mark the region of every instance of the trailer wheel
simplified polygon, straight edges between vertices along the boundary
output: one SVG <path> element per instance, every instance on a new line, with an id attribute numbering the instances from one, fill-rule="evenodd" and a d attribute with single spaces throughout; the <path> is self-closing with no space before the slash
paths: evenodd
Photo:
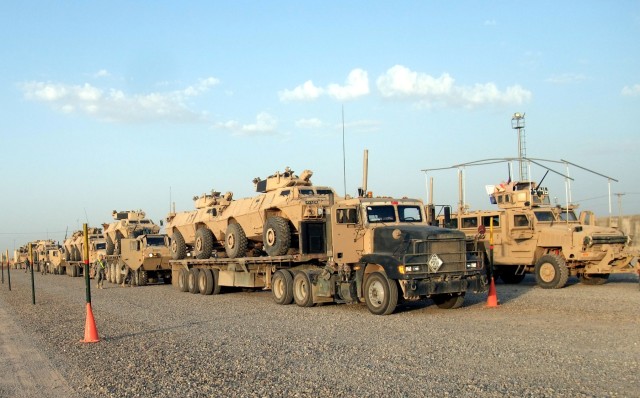
<path id="1" fill-rule="evenodd" d="M 198 286 L 200 294 L 205 295 L 211 295 L 213 291 L 213 275 L 210 269 L 203 269 L 199 272 L 198 279 Z"/>
<path id="2" fill-rule="evenodd" d="M 199 269 L 195 268 L 192 268 L 189 272 L 187 282 L 188 286 L 188 290 L 191 294 L 195 294 L 199 293 L 198 280 L 199 272 L 200 274 Z"/>
<path id="3" fill-rule="evenodd" d="M 108 255 L 112 255 L 114 254 L 115 246 L 113 240 L 107 234 L 106 239 L 106 254 Z"/>
<path id="4" fill-rule="evenodd" d="M 374 272 L 367 278 L 364 291 L 366 304 L 370 312 L 376 315 L 386 315 L 390 314 L 396 309 L 398 301 L 398 290 L 396 282 L 394 280 L 390 280 L 385 276 L 378 272 Z"/>
<path id="5" fill-rule="evenodd" d="M 513 267 L 501 267 L 499 273 L 500 279 L 506 284 L 518 284 L 522 282 L 525 277 L 525 273 L 520 274 L 516 274 L 516 269 Z"/>
<path id="6" fill-rule="evenodd" d="M 197 230 L 195 235 L 194 250 L 194 254 L 195 258 L 200 259 L 206 259 L 210 258 L 213 250 L 214 238 L 213 234 L 207 227 L 202 227 Z"/>
<path id="7" fill-rule="evenodd" d="M 600 285 L 604 284 L 608 281 L 609 277 L 610 274 L 585 274 L 587 273 L 580 275 L 580 279 L 579 277 L 581 283 L 587 285 Z"/>
<path id="8" fill-rule="evenodd" d="M 438 294 L 431 297 L 437 306 L 442 309 L 455 309 L 459 308 L 463 305 L 465 293 L 458 293 L 456 294 Z"/>
<path id="9" fill-rule="evenodd" d="M 269 256 L 279 256 L 287 254 L 291 243 L 291 232 L 288 220 L 279 216 L 274 216 L 268 218 L 265 224 L 263 234 L 263 244 L 265 250 Z"/>
<path id="10" fill-rule="evenodd" d="M 287 305 L 293 303 L 293 278 L 290 272 L 286 270 L 278 270 L 273 274 L 271 283 L 272 289 L 272 295 L 275 303 L 282 305 Z"/>
<path id="11" fill-rule="evenodd" d="M 148 284 L 149 278 L 147 271 L 142 270 L 138 270 L 137 275 L 137 285 L 140 286 L 145 286 Z"/>
<path id="12" fill-rule="evenodd" d="M 295 301 L 298 306 L 303 307 L 309 307 L 313 306 L 313 301 L 311 284 L 309 278 L 308 274 L 304 271 L 299 271 L 295 276 L 293 280 L 293 296 Z"/>
<path id="13" fill-rule="evenodd" d="M 178 284 L 177 286 L 180 292 L 187 292 L 188 290 L 188 278 L 189 272 L 188 270 L 183 268 L 182 270 L 181 268 L 179 273 L 178 280 Z"/>
<path id="14" fill-rule="evenodd" d="M 537 284 L 541 287 L 547 289 L 558 289 L 563 287 L 567 282 L 569 274 L 569 271 L 563 258 L 555 254 L 547 254 L 540 257 L 535 266 L 535 276 Z"/>
<path id="15" fill-rule="evenodd" d="M 232 223 L 227 226 L 225 234 L 225 242 L 224 244 L 226 253 L 229 258 L 237 258 L 246 256 L 248 242 L 244 231 L 241 225 L 237 223 Z"/>
<path id="16" fill-rule="evenodd" d="M 180 232 L 176 230 L 173 234 L 171 238 L 171 242 L 170 247 L 173 260 L 178 260 L 186 258 L 186 246 L 184 238 Z"/>

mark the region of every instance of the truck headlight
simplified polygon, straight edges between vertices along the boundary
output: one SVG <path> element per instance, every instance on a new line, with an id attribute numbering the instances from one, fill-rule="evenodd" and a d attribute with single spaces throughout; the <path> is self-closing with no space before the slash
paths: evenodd
<path id="1" fill-rule="evenodd" d="M 478 267 L 478 263 L 475 261 L 471 261 L 473 262 L 467 262 L 466 264 L 466 268 L 469 269 L 476 269 Z"/>
<path id="2" fill-rule="evenodd" d="M 588 247 L 592 245 L 593 241 L 591 236 L 585 236 L 583 240 L 583 244 Z"/>

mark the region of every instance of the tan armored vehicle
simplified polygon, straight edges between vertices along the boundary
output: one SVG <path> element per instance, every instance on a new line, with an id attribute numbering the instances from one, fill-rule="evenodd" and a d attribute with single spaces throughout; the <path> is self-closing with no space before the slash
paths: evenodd
<path id="1" fill-rule="evenodd" d="M 63 246 L 65 259 L 66 274 L 73 277 L 81 276 L 83 272 L 84 234 L 82 230 L 74 232 L 71 237 L 67 238 L 64 242 Z M 98 258 L 99 254 L 106 255 L 106 242 L 101 228 L 93 227 L 89 227 L 87 231 L 88 232 L 90 273 L 90 277 L 93 278 L 95 274 L 93 264 Z"/>
<path id="2" fill-rule="evenodd" d="M 123 238 L 121 241 L 121 254 L 117 257 L 108 257 L 113 260 L 110 261 L 107 276 L 108 281 L 114 283 L 123 283 L 129 274 L 132 279 L 133 284 L 141 286 L 147 285 L 150 280 L 163 279 L 164 283 L 171 283 L 171 268 L 169 262 L 171 255 L 169 247 L 169 239 L 167 235 L 163 234 L 144 234 L 134 238 Z"/>
<path id="3" fill-rule="evenodd" d="M 64 257 L 66 261 L 82 261 L 82 254 L 79 249 L 79 246 L 83 237 L 83 230 L 73 232 L 71 236 L 65 239 L 63 243 L 63 247 Z"/>
<path id="4" fill-rule="evenodd" d="M 177 213 L 173 212 L 168 215 L 165 231 L 171 238 L 172 258 L 181 259 L 192 253 L 197 258 L 209 258 L 214 253 L 224 249 L 224 235 L 220 235 L 219 228 L 215 227 L 219 221 L 220 214 L 232 201 L 233 192 L 228 192 L 221 196 L 219 192 L 213 191 L 209 194 L 204 194 L 193 198 L 196 210 Z M 217 234 L 212 233 L 215 229 Z"/>
<path id="5" fill-rule="evenodd" d="M 39 269 L 42 273 L 52 273 L 56 274 L 59 273 L 61 264 L 63 259 L 62 256 L 61 246 L 54 241 L 55 240 L 40 240 L 35 242 L 32 249 L 34 258 L 34 263 L 38 263 Z"/>
<path id="6" fill-rule="evenodd" d="M 635 272 L 632 262 L 635 254 L 628 250 L 630 238 L 617 229 L 590 225 L 580 220 L 574 212 L 575 206 L 562 207 L 550 205 L 548 190 L 530 181 L 499 184 L 490 195 L 491 202 L 499 207 L 495 211 L 470 211 L 451 215 L 450 220 L 445 215 L 439 218 L 442 225 L 460 229 L 469 239 L 473 239 L 478 248 L 489 256 L 491 219 L 493 224 L 494 266 L 497 275 L 506 283 L 520 283 L 526 273 L 534 273 L 538 285 L 544 288 L 562 288 L 570 275 L 578 276 L 582 283 L 596 285 L 605 283 L 611 274 Z M 588 215 L 593 219 L 591 211 L 580 214 L 583 221 Z"/>
<path id="7" fill-rule="evenodd" d="M 299 227 L 302 221 L 323 219 L 324 213 L 329 205 L 329 195 L 335 195 L 333 188 L 313 186 L 310 180 L 312 172 L 306 169 L 299 177 L 287 167 L 283 173 L 278 172 L 264 180 L 257 178 L 253 180 L 257 192 L 262 193 L 256 197 L 230 201 L 231 197 L 226 197 L 219 208 L 206 207 L 214 209 L 209 219 L 197 218 L 193 212 L 182 217 L 182 226 L 176 221 L 177 215 L 172 219 L 169 214 L 166 229 L 172 240 L 171 245 L 173 259 L 181 259 L 186 257 L 191 242 L 194 257 L 201 259 L 210 257 L 214 249 L 224 247 L 226 256 L 230 258 L 246 257 L 249 249 L 263 250 L 270 256 L 278 256 L 295 253 L 298 247 Z M 188 233 L 188 239 L 183 235 Z"/>
<path id="8" fill-rule="evenodd" d="M 157 234 L 160 230 L 160 226 L 145 218 L 146 214 L 143 210 L 133 211 L 119 211 L 113 210 L 112 216 L 115 222 L 103 225 L 106 242 L 106 251 L 108 255 L 116 254 L 120 254 L 120 240 L 123 238 L 134 238 L 143 234 Z"/>

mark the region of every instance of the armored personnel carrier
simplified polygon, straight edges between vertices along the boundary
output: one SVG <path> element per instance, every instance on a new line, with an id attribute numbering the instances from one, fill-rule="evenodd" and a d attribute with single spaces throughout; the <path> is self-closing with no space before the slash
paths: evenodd
<path id="1" fill-rule="evenodd" d="M 585 222 L 588 215 L 593 220 L 592 212 L 583 212 L 579 219 L 575 213 L 576 206 L 570 205 L 565 207 L 551 205 L 547 188 L 541 187 L 532 181 L 497 184 L 490 195 L 490 202 L 498 206 L 498 210 L 468 211 L 438 218 L 442 226 L 461 229 L 478 248 L 489 256 L 491 234 L 493 238 L 494 272 L 506 283 L 520 283 L 527 273 L 534 273 L 538 286 L 551 289 L 564 287 L 570 275 L 576 276 L 585 284 L 598 285 L 606 282 L 610 274 L 636 272 L 631 262 L 637 254 L 629 250 L 630 238 L 622 232 L 614 228 L 595 226 L 593 222 Z"/>
<path id="2" fill-rule="evenodd" d="M 202 259 L 211 257 L 215 249 L 224 247 L 226 256 L 230 258 L 246 257 L 249 249 L 259 253 L 263 251 L 270 256 L 277 256 L 295 253 L 298 243 L 301 221 L 323 219 L 326 211 L 330 204 L 330 196 L 336 196 L 332 188 L 313 186 L 310 180 L 312 172 L 306 169 L 299 177 L 288 167 L 282 172 L 277 172 L 263 180 L 257 177 L 253 181 L 258 196 L 232 201 L 230 196 L 217 207 L 211 205 L 197 211 L 181 215 L 169 214 L 166 230 L 171 237 L 172 258 L 176 260 L 187 257 L 189 247 L 193 248 L 194 257 Z"/>
<path id="3" fill-rule="evenodd" d="M 83 271 L 84 235 L 82 230 L 78 230 L 73 233 L 71 237 L 67 238 L 64 242 L 63 247 L 65 259 L 64 267 L 67 275 L 74 277 L 81 276 Z M 93 264 L 97 259 L 100 254 L 106 255 L 106 242 L 101 228 L 95 227 L 89 227 L 87 231 L 88 233 L 88 246 L 90 269 L 90 277 L 94 277 L 95 271 L 93 268 Z"/>
<path id="4" fill-rule="evenodd" d="M 107 280 L 113 283 L 123 283 L 129 274 L 132 279 L 132 285 L 145 286 L 150 280 L 162 278 L 165 283 L 170 283 L 171 279 L 171 266 L 168 264 L 171 257 L 169 246 L 169 239 L 167 235 L 163 234 L 145 234 L 132 238 L 123 238 L 121 241 L 121 254 L 118 256 L 107 256 L 109 265 L 107 276 Z"/>
<path id="5" fill-rule="evenodd" d="M 143 210 L 131 211 L 119 211 L 113 210 L 112 216 L 115 221 L 109 224 L 103 224 L 106 243 L 106 251 L 107 255 L 120 254 L 120 242 L 122 238 L 134 238 L 143 234 L 157 234 L 160 230 L 160 226 L 156 225 L 153 221 L 146 219 L 146 214 Z"/>

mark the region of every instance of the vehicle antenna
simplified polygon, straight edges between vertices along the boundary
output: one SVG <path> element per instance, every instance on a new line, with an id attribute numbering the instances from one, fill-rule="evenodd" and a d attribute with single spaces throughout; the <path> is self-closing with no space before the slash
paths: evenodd
<path id="1" fill-rule="evenodd" d="M 346 186 L 347 186 L 346 179 L 346 165 L 345 144 L 345 133 L 344 112 L 344 105 L 342 105 L 342 138 L 343 160 L 343 170 L 344 190 L 344 194 L 346 198 L 347 191 Z"/>

